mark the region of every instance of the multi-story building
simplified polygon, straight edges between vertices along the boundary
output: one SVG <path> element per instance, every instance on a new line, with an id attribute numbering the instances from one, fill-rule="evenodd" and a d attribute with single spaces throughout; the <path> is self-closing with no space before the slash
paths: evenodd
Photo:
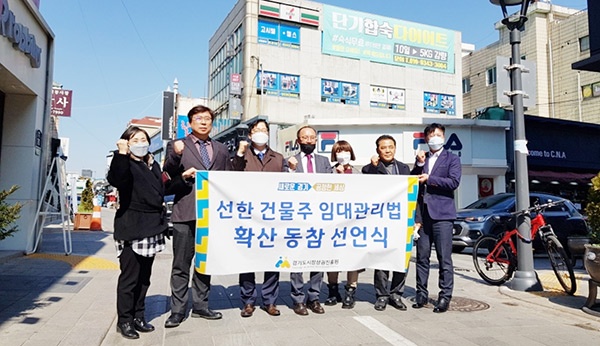
<path id="1" fill-rule="evenodd" d="M 523 79 L 535 78 L 531 84 L 537 87 L 532 93 L 535 98 L 526 110 L 526 114 L 545 117 L 594 123 L 600 123 L 600 92 L 600 76 L 596 73 L 572 70 L 571 64 L 588 57 L 590 53 L 588 21 L 588 11 L 581 11 L 554 5 L 549 2 L 536 1 L 530 5 L 520 45 L 523 62 L 532 62 L 536 68 L 534 74 L 523 73 Z M 498 99 L 497 94 L 498 79 L 509 74 L 502 66 L 497 66 L 497 56 L 510 57 L 511 51 L 509 32 L 500 21 L 494 25 L 499 32 L 499 40 L 482 49 L 470 53 L 462 58 L 463 70 L 463 99 L 464 117 L 469 118 L 475 117 L 485 108 L 497 106 L 507 106 L 506 102 Z"/>
<path id="2" fill-rule="evenodd" d="M 53 157 L 53 149 L 57 149 L 58 140 L 50 110 L 52 87 L 54 36 L 53 32 L 40 13 L 36 2 L 21 0 L 2 0 L 0 6 L 0 190 L 5 190 L 16 184 L 21 188 L 6 198 L 7 203 L 21 203 L 23 206 L 16 224 L 18 231 L 13 236 L 0 241 L 0 250 L 15 250 L 29 252 L 34 250 L 36 240 L 41 228 L 34 229 L 34 225 L 38 220 L 37 208 L 42 198 L 45 182 Z"/>
<path id="3" fill-rule="evenodd" d="M 505 130 L 510 124 L 506 121 L 462 120 L 462 50 L 461 33 L 451 30 L 332 6 L 311 1 L 295 0 L 239 0 L 211 38 L 209 44 L 209 104 L 218 114 L 214 136 L 240 136 L 243 131 L 235 131 L 236 124 L 260 117 L 267 118 L 271 124 L 271 145 L 287 156 L 297 150 L 295 128 L 303 124 L 314 125 L 318 131 L 317 151 L 328 156 L 332 144 L 339 139 L 348 140 L 354 147 L 358 167 L 366 164 L 375 152 L 375 139 L 382 134 L 392 134 L 398 142 L 397 159 L 413 164 L 415 150 L 424 145 L 422 131 L 426 124 L 437 122 L 447 125 L 448 149 L 460 154 L 463 162 L 463 183 L 457 194 L 458 205 L 463 206 L 481 196 L 480 183 L 486 186 L 486 193 L 504 191 L 506 167 Z M 479 150 L 491 137 L 496 141 L 494 147 L 500 150 Z"/>
<path id="4" fill-rule="evenodd" d="M 584 203 L 590 179 L 600 170 L 600 162 L 589 158 L 600 156 L 600 141 L 597 137 L 600 121 L 600 73 L 574 70 L 572 64 L 590 57 L 590 41 L 588 21 L 588 12 L 557 6 L 549 2 L 537 1 L 531 4 L 527 14 L 528 20 L 521 34 L 520 51 L 523 65 L 531 67 L 530 72 L 522 74 L 524 90 L 530 98 L 524 100 L 526 109 L 525 125 L 529 154 L 528 161 L 530 189 L 549 192 L 573 199 L 575 202 Z M 494 25 L 499 32 L 499 41 L 462 57 L 463 69 L 463 106 L 465 118 L 508 119 L 510 114 L 504 112 L 503 107 L 510 107 L 510 100 L 503 93 L 510 90 L 509 72 L 503 67 L 508 65 L 511 54 L 510 33 L 504 24 L 498 22 Z M 510 189 L 515 186 L 510 183 L 514 176 L 511 163 L 513 154 L 511 139 L 507 151 L 509 166 L 507 177 Z"/>

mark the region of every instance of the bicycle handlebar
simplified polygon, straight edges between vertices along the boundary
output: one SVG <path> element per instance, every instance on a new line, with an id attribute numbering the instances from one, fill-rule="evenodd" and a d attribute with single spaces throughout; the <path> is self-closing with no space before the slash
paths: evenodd
<path id="1" fill-rule="evenodd" d="M 536 212 L 544 210 L 547 208 L 565 203 L 566 199 L 560 199 L 562 200 L 553 201 L 543 204 L 537 204 L 527 209 L 513 212 L 511 212 L 511 215 L 515 216 L 517 215 L 528 214 L 534 211 Z"/>

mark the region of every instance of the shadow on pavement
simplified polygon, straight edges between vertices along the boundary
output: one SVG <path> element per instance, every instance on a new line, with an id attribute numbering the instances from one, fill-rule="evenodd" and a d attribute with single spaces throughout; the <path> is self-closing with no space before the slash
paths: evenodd
<path id="1" fill-rule="evenodd" d="M 37 252 L 31 255 L 13 258 L 0 264 L 0 319 L 0 325 L 7 323 L 36 324 L 40 319 L 34 315 L 42 308 L 49 307 L 62 301 L 64 293 L 78 293 L 93 277 L 84 275 L 90 272 L 84 268 L 77 268 L 87 259 L 98 252 L 105 246 L 105 238 L 113 235 L 103 232 L 72 232 L 73 255 L 65 256 L 62 229 L 45 229 L 42 235 L 42 240 Z"/>

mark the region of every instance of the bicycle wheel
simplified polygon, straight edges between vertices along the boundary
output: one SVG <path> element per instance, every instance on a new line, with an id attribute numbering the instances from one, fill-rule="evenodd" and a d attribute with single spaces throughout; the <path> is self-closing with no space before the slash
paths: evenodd
<path id="1" fill-rule="evenodd" d="M 473 261 L 476 270 L 483 280 L 493 285 L 501 285 L 512 277 L 513 273 L 516 268 L 516 259 L 507 244 L 501 244 L 494 252 L 498 239 L 492 236 L 483 236 L 477 241 L 473 247 Z"/>
<path id="2" fill-rule="evenodd" d="M 576 292 L 576 281 L 571 261 L 567 256 L 564 248 L 555 235 L 550 235 L 546 237 L 545 246 L 553 269 L 556 276 L 561 285 L 567 294 L 572 295 Z"/>

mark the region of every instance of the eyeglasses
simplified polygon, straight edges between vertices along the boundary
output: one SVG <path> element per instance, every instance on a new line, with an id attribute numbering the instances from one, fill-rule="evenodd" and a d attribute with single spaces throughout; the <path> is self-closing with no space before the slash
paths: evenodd
<path id="1" fill-rule="evenodd" d="M 193 116 L 192 121 L 197 122 L 211 122 L 212 120 L 213 119 L 209 116 L 205 117 L 194 117 Z"/>
<path id="2" fill-rule="evenodd" d="M 301 136 L 300 139 L 304 141 L 316 141 L 316 136 Z"/>

